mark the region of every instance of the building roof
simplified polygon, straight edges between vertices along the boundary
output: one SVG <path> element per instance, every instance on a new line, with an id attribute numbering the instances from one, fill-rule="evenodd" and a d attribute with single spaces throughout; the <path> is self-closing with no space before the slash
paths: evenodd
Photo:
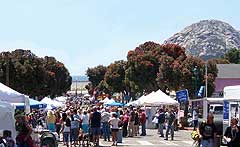
<path id="1" fill-rule="evenodd" d="M 232 78 L 230 79 L 236 78 L 240 78 L 240 64 L 217 64 L 218 74 L 217 78 Z"/>

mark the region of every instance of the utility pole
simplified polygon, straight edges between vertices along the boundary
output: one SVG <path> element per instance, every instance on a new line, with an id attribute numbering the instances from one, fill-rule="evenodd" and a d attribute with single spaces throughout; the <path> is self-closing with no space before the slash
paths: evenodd
<path id="1" fill-rule="evenodd" d="M 203 117 L 206 121 L 208 113 L 208 109 L 207 94 L 207 83 L 208 75 L 207 76 L 208 72 L 207 63 L 208 63 L 206 60 L 205 67 L 205 98 L 203 100 Z"/>

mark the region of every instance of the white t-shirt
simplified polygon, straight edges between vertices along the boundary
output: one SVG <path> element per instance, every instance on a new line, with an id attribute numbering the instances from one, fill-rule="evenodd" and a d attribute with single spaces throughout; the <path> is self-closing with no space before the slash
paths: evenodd
<path id="1" fill-rule="evenodd" d="M 64 128 L 63 132 L 70 132 L 70 127 L 66 126 L 66 122 L 64 122 Z"/>
<path id="2" fill-rule="evenodd" d="M 111 125 L 112 130 L 113 129 L 118 129 L 119 128 L 118 125 L 120 121 L 120 119 L 118 118 L 113 118 L 115 117 L 111 118 L 110 119 L 109 121 Z"/>
<path id="3" fill-rule="evenodd" d="M 89 117 L 87 113 L 86 115 L 82 115 L 82 124 L 89 124 Z"/>

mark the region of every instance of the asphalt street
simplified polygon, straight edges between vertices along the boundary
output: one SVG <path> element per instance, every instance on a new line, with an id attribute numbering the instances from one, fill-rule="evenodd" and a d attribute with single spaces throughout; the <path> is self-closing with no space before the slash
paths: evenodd
<path id="1" fill-rule="evenodd" d="M 191 131 L 182 130 L 176 131 L 175 132 L 175 136 L 173 141 L 169 140 L 168 141 L 164 140 L 164 138 L 159 137 L 158 133 L 157 135 L 157 130 L 149 130 L 148 128 L 147 132 L 147 136 L 138 136 L 131 138 L 123 138 L 123 142 L 122 143 L 118 143 L 118 146 L 125 147 L 136 147 L 143 146 L 162 147 L 192 147 L 193 141 L 190 135 Z M 103 139 L 100 139 L 100 146 L 103 147 L 110 147 L 112 143 L 112 142 L 103 141 Z M 60 143 L 59 146 L 62 147 L 64 146 Z"/>

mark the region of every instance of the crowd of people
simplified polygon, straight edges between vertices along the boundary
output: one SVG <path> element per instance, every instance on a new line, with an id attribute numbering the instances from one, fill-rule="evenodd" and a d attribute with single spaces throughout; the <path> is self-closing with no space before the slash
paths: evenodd
<path id="1" fill-rule="evenodd" d="M 43 111 L 45 110 L 32 110 L 31 113 L 25 115 L 21 111 L 17 111 L 15 115 L 16 122 L 15 126 L 18 133 L 16 140 L 17 147 L 33 147 L 35 143 L 31 136 L 33 132 L 40 128 L 47 129 L 51 132 L 55 132 L 59 137 L 65 146 L 76 146 L 80 144 L 85 135 L 91 136 L 92 143 L 99 147 L 99 138 L 101 138 L 105 141 L 112 142 L 112 146 L 117 146 L 119 139 L 119 135 L 123 137 L 146 136 L 146 126 L 147 116 L 144 108 L 131 106 L 127 107 L 118 107 L 114 106 L 108 107 L 104 105 L 97 104 L 91 105 L 82 105 L 78 104 L 77 100 L 69 99 L 66 103 L 64 108 L 60 108 L 53 110 Z M 168 141 L 170 134 L 171 140 L 174 140 L 174 130 L 176 130 L 178 122 L 178 108 L 161 108 L 157 110 L 152 122 L 156 124 L 159 136 Z M 209 114 L 206 121 L 202 121 L 199 125 L 198 120 L 197 111 L 194 109 L 193 114 L 194 129 L 199 133 L 199 145 L 202 147 L 216 147 L 216 135 L 217 129 L 214 123 L 214 115 Z M 234 118 L 231 121 L 231 125 L 227 128 L 224 134 L 224 138 L 227 142 L 229 147 L 240 147 L 240 128 L 238 125 L 238 120 Z M 14 140 L 7 131 L 4 136 L 9 140 L 9 146 L 14 146 Z M 164 134 L 164 128 L 166 129 Z"/>
<path id="2" fill-rule="evenodd" d="M 168 140 L 168 135 L 170 132 L 171 140 L 174 140 L 174 130 L 177 130 L 178 126 L 177 122 L 178 120 L 178 116 L 177 109 L 166 109 L 160 108 L 155 115 L 155 119 L 154 117 L 153 121 L 156 125 L 158 129 L 158 134 L 160 134 L 159 137 L 163 137 L 165 139 L 163 140 Z M 163 131 L 165 127 L 166 129 L 165 135 Z"/>
<path id="3" fill-rule="evenodd" d="M 46 128 L 51 132 L 56 132 L 61 139 L 62 137 L 63 144 L 68 147 L 69 146 L 74 146 L 78 145 L 85 134 L 90 134 L 92 138 L 93 143 L 97 146 L 99 146 L 99 138 L 102 137 L 106 141 L 111 141 L 112 138 L 112 145 L 117 145 L 118 141 L 118 133 L 120 129 L 122 137 L 146 136 L 146 115 L 143 108 L 138 107 L 132 107 L 134 106 L 126 107 L 107 107 L 103 105 L 91 105 L 93 106 L 85 105 L 81 105 L 71 99 L 69 99 L 66 103 L 64 108 L 61 108 L 53 110 L 44 111 L 40 110 L 32 110 L 30 114 L 25 115 L 19 112 L 16 113 L 16 130 L 19 132 L 16 140 L 19 147 L 27 144 L 28 147 L 32 147 L 34 143 L 33 139 L 31 137 L 31 133 L 38 129 L 42 129 Z"/>

